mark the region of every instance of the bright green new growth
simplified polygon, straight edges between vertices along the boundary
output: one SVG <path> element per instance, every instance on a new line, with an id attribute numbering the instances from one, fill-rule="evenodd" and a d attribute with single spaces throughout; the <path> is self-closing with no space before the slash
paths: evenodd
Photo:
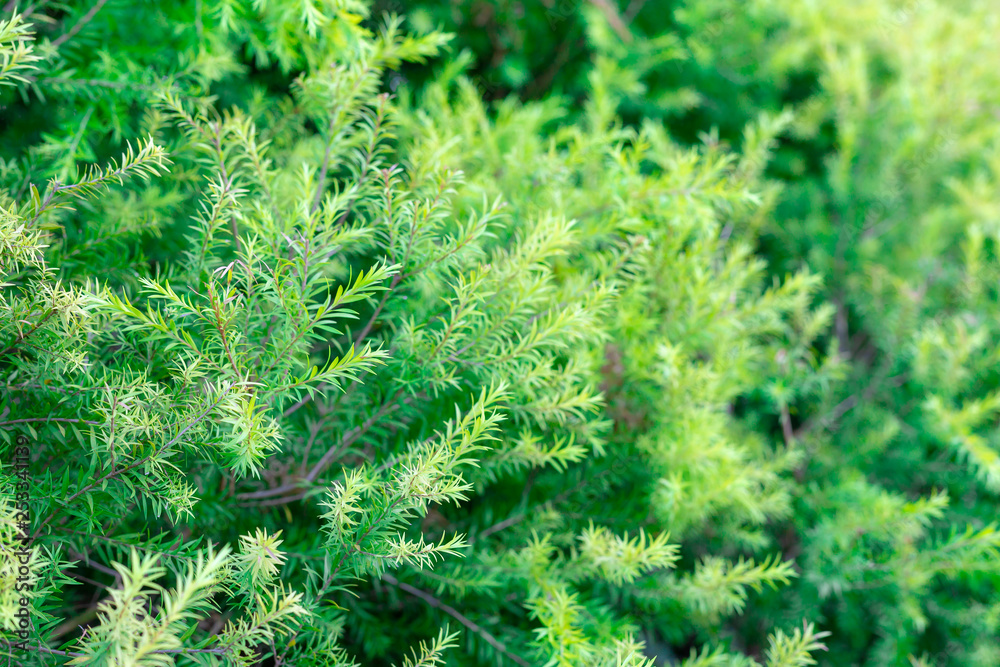
<path id="1" fill-rule="evenodd" d="M 433 113 L 481 117 L 482 139 L 508 131 L 466 100 L 453 108 L 443 96 L 424 111 L 401 109 L 378 89 L 385 69 L 435 54 L 443 36 L 405 37 L 393 18 L 376 34 L 360 28 L 361 7 L 306 8 L 300 16 L 272 4 L 197 3 L 196 40 L 210 39 L 214 60 L 147 82 L 139 126 L 150 138 L 104 167 L 63 166 L 42 189 L 33 162 L 9 164 L 30 185 L 4 199 L 5 438 L 16 428 L 30 436 L 35 630 L 22 659 L 39 664 L 169 665 L 174 664 L 349 664 L 395 656 L 410 666 L 464 662 L 567 665 L 648 665 L 633 614 L 692 614 L 698 628 L 741 610 L 748 589 L 787 580 L 792 570 L 773 558 L 727 565 L 713 558 L 675 575 L 681 552 L 664 531 L 675 513 L 636 526 L 581 513 L 597 496 L 633 511 L 667 489 L 666 470 L 689 475 L 694 499 L 713 483 L 657 438 L 627 446 L 602 417 L 601 368 L 607 342 L 621 331 L 611 312 L 636 307 L 675 254 L 644 201 L 618 203 L 609 187 L 630 182 L 660 201 L 674 179 L 713 180 L 715 190 L 689 200 L 710 222 L 717 201 L 754 202 L 742 179 L 753 176 L 723 155 L 682 157 L 653 127 L 636 136 L 594 116 L 590 136 L 570 125 L 537 168 L 567 175 L 528 211 L 518 189 L 505 190 L 454 160 L 461 122 L 445 127 Z M 228 34 L 246 43 L 258 65 L 302 70 L 285 99 L 252 87 L 223 112 L 203 87 L 238 72 L 234 53 L 221 48 Z M 787 466 L 778 456 L 764 476 L 733 479 L 738 524 L 750 526 L 785 510 L 774 474 Z M 683 357 L 683 342 L 655 329 L 629 332 L 619 343 L 673 356 L 674 371 L 652 367 L 643 391 L 705 381 Z M 4 28 L 9 80 L 23 84 L 43 69 L 33 58 L 27 25 L 15 17 Z M 718 429 L 718 466 L 744 450 L 727 448 L 718 387 L 707 385 L 704 412 L 685 428 Z M 81 567 L 112 580 L 91 613 L 68 620 Z M 804 636 L 774 635 L 767 665 L 800 664 L 817 645 L 809 628 Z M 735 290 L 757 290 L 745 253 L 721 273 L 710 268 L 719 250 L 707 244 L 692 269 L 731 279 Z M 156 260 L 151 273 L 129 249 L 146 232 L 183 238 L 176 254 Z M 795 281 L 773 293 L 760 333 L 782 330 L 780 310 L 800 301 Z M 598 217 L 580 215 L 587 192 L 571 173 L 606 175 Z M 405 630 L 385 633 L 384 598 L 411 617 Z M 724 511 L 717 501 L 677 509 L 695 512 L 679 530 Z M 686 309 L 709 295 L 700 290 L 662 308 Z M 541 127 L 526 117 L 524 141 L 541 142 Z M 9 633 L 18 601 L 5 594 L 3 612 Z M 99 106 L 90 106 L 74 142 L 101 135 L 83 129 Z M 707 243 L 712 227 L 687 231 L 692 242 Z M 637 466 L 648 468 L 648 481 L 629 485 Z M 596 96 L 594 114 L 607 113 L 614 103 Z M 752 490 L 773 488 L 775 500 L 761 502 Z M 4 549 L 14 549 L 16 532 L 4 532 Z M 103 260 L 114 270 L 92 277 Z M 538 117 L 539 108 L 508 112 Z M 272 31 L 290 40 L 262 41 Z"/>
<path id="2" fill-rule="evenodd" d="M 995 2 L 929 0 L 826 3 L 785 0 L 634 2 L 488 3 L 460 0 L 444 5 L 427 1 L 407 8 L 415 24 L 441 23 L 476 54 L 474 81 L 479 93 L 495 100 L 513 91 L 528 99 L 563 94 L 574 119 L 590 114 L 593 71 L 605 76 L 604 87 L 621 95 L 618 109 L 632 126 L 661 121 L 678 140 L 692 145 L 729 143 L 776 181 L 749 242 L 767 282 L 810 267 L 815 340 L 790 359 L 786 345 L 771 348 L 786 377 L 751 373 L 750 390 L 719 406 L 733 413 L 746 436 L 784 444 L 797 460 L 788 464 L 786 512 L 760 524 L 758 536 L 774 541 L 802 574 L 778 595 L 757 597 L 724 631 L 736 642 L 766 651 L 757 639 L 762 628 L 787 627 L 804 618 L 831 632 L 828 652 L 815 656 L 824 665 L 998 665 L 997 538 L 997 291 L 997 26 Z M 773 152 L 751 159 L 753 138 L 744 128 L 763 114 L 777 119 L 790 109 L 794 118 L 778 133 Z M 676 473 L 659 502 L 695 509 L 705 502 L 680 497 L 688 476 Z M 703 539 L 734 538 L 741 531 L 709 527 Z M 675 295 L 688 278 L 653 291 L 660 300 Z M 700 448 L 689 444 L 686 460 L 699 461 Z M 619 190 L 626 203 L 641 190 Z M 761 497 L 753 486 L 736 497 Z"/>
<path id="3" fill-rule="evenodd" d="M 593 64 L 557 81 L 575 99 L 487 103 L 464 53 L 414 11 L 415 33 L 355 2 L 207 0 L 136 5 L 114 0 L 50 11 L 42 2 L 0 22 L 0 102 L 12 110 L 0 162 L 0 423 L 4 503 L 0 512 L 0 614 L 6 643 L 16 643 L 17 532 L 34 535 L 30 599 L 35 629 L 17 664 L 168 665 L 649 665 L 675 658 L 684 665 L 995 664 L 997 462 L 995 149 L 993 75 L 963 58 L 937 66 L 928 54 L 959 52 L 992 20 L 987 3 L 964 3 L 962 13 L 929 2 L 904 17 L 914 30 L 898 31 L 892 2 L 850 9 L 872 19 L 861 35 L 843 7 L 761 0 L 739 12 L 724 0 L 658 14 L 597 1 L 563 16 L 571 45 L 584 39 Z M 671 138 L 721 114 L 735 152 L 710 131 L 688 148 Z M 18 434 L 30 439 L 30 479 L 11 468 Z M 19 526 L 12 503 L 30 487 L 31 524 Z M 939 121 L 965 101 L 973 110 L 935 134 Z M 955 90 L 938 100 L 935 83 L 946 78 Z M 516 66 L 503 79 L 523 91 Z"/>

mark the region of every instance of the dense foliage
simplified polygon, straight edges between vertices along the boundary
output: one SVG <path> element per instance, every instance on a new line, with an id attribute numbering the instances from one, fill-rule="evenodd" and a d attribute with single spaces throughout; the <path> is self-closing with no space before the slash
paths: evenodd
<path id="1" fill-rule="evenodd" d="M 0 416 L 2 495 L 0 617 L 12 665 L 655 665 L 997 665 L 1000 624 L 997 500 L 1000 484 L 997 220 L 997 18 L 989 2 L 794 2 L 465 2 L 390 5 L 349 0 L 196 0 L 168 3 L 103 0 L 6 7 L 0 19 Z"/>
<path id="2" fill-rule="evenodd" d="M 807 3 L 766 0 L 743 3 L 719 2 L 629 3 L 558 3 L 522 13 L 519 3 L 456 3 L 446 14 L 430 3 L 419 11 L 440 20 L 476 53 L 485 89 L 536 97 L 553 91 L 578 99 L 584 86 L 580 68 L 545 68 L 562 57 L 592 58 L 595 69 L 618 67 L 625 116 L 660 119 L 684 143 L 716 138 L 740 147 L 742 127 L 758 113 L 792 112 L 794 119 L 783 133 L 766 173 L 781 183 L 774 212 L 765 220 L 755 249 L 776 277 L 806 266 L 823 277 L 817 307 L 835 309 L 831 326 L 820 334 L 817 354 L 840 359 L 840 376 L 813 394 L 786 391 L 787 414 L 771 432 L 805 456 L 797 475 L 792 521 L 772 522 L 770 530 L 803 574 L 772 604 L 750 606 L 757 624 L 806 617 L 830 631 L 828 664 L 997 665 L 996 493 L 998 380 L 997 143 L 996 7 L 990 2 L 893 2 Z M 760 425 L 752 396 L 736 405 L 742 416 Z"/>

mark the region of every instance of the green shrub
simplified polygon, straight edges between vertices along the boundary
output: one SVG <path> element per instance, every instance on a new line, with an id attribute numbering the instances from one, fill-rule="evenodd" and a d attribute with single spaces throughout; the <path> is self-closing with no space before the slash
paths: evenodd
<path id="1" fill-rule="evenodd" d="M 726 407 L 746 395 L 777 419 L 788 412 L 789 394 L 810 396 L 838 367 L 818 361 L 811 347 L 831 312 L 809 306 L 818 281 L 803 273 L 765 290 L 763 264 L 749 252 L 775 198 L 759 171 L 786 117 L 764 117 L 749 129 L 742 159 L 719 148 L 681 149 L 652 123 L 636 133 L 613 119 L 621 98 L 612 70 L 595 73 L 585 119 L 565 122 L 558 104 L 504 104 L 489 114 L 455 59 L 420 93 L 386 94 L 385 73 L 438 54 L 447 36 L 432 32 L 410 38 L 393 18 L 375 21 L 357 3 L 207 2 L 137 5 L 113 1 L 6 18 L 2 26 L 5 139 L 3 214 L 2 407 L 4 502 L 1 616 L 5 642 L 18 664 L 165 665 L 532 664 L 649 665 L 647 654 L 693 649 L 690 665 L 808 665 L 824 634 L 797 621 L 755 633 L 746 657 L 723 627 L 762 586 L 787 583 L 795 573 L 765 529 L 793 506 L 788 476 L 801 454 L 777 447 Z M 31 547 L 25 591 L 16 554 L 26 537 Z M 15 631 L 25 606 L 33 622 L 26 640 Z"/>
<path id="2" fill-rule="evenodd" d="M 561 110 L 549 102 L 522 106 L 505 101 L 491 113 L 470 81 L 460 75 L 465 59 L 458 59 L 413 101 L 403 127 L 419 154 L 445 155 L 449 165 L 466 173 L 474 195 L 465 206 L 503 192 L 516 220 L 529 221 L 540 211 L 556 208 L 573 216 L 584 251 L 558 265 L 559 275 L 576 276 L 591 265 L 607 272 L 603 250 L 628 239 L 623 256 L 613 262 L 627 273 L 607 325 L 611 340 L 602 348 L 602 382 L 614 428 L 609 437 L 609 456 L 586 463 L 601 487 L 576 501 L 585 509 L 598 502 L 601 511 L 568 514 L 589 521 L 599 516 L 612 525 L 630 523 L 667 531 L 682 541 L 680 572 L 663 571 L 644 578 L 635 592 L 615 594 L 665 656 L 664 638 L 680 652 L 693 643 L 734 644 L 720 624 L 743 608 L 750 590 L 786 582 L 796 573 L 777 558 L 777 545 L 765 532 L 767 522 L 787 516 L 792 501 L 786 473 L 797 465 L 798 453 L 771 445 L 760 433 L 729 414 L 732 400 L 753 394 L 777 420 L 790 395 L 812 392 L 839 372 L 836 364 L 817 359 L 810 346 L 832 312 L 809 310 L 816 279 L 803 273 L 765 291 L 762 265 L 749 250 L 776 192 L 759 180 L 759 169 L 787 117 L 765 118 L 747 130 L 747 153 L 739 158 L 711 145 L 695 151 L 678 148 L 654 123 L 635 131 L 617 125 L 612 112 L 619 101 L 596 73 L 585 119 L 578 124 L 560 123 Z M 743 659 L 721 653 L 703 655 L 710 665 Z M 763 653 L 766 631 L 751 636 Z M 549 507 L 551 494 L 542 490 L 539 507 Z"/>
<path id="3" fill-rule="evenodd" d="M 998 559 L 998 270 L 996 17 L 991 2 L 678 2 L 408 3 L 406 7 L 332 0 L 201 0 L 167 3 L 37 3 L 0 24 L 0 262 L 1 475 L 5 476 L 0 599 L 6 642 L 17 644 L 19 538 L 31 536 L 31 650 L 11 649 L 16 664 L 389 664 L 624 665 L 683 661 L 685 665 L 998 665 Z M 406 10 L 413 33 L 380 10 Z M 27 488 L 29 517 L 15 506 Z"/>
<path id="4" fill-rule="evenodd" d="M 788 395 L 771 436 L 803 458 L 795 476 L 793 512 L 768 527 L 802 572 L 789 589 L 747 611 L 753 627 L 804 617 L 832 633 L 827 665 L 998 665 L 997 551 L 998 375 L 997 148 L 997 21 L 994 2 L 897 1 L 825 3 L 760 0 L 746 4 L 721 0 L 695 3 L 569 3 L 517 14 L 518 3 L 497 3 L 492 15 L 478 3 L 457 3 L 448 13 L 423 8 L 478 54 L 482 79 L 529 96 L 543 95 L 538 76 L 570 46 L 575 57 L 591 53 L 594 70 L 617 69 L 627 118 L 663 118 L 671 134 L 686 141 L 717 137 L 740 147 L 743 124 L 761 114 L 791 110 L 795 119 L 782 135 L 767 173 L 783 183 L 774 208 L 762 224 L 757 249 L 774 276 L 806 267 L 823 278 L 817 307 L 834 310 L 830 328 L 819 331 L 812 353 L 844 375 Z M 577 97 L 588 67 L 565 67 L 546 83 L 552 91 Z M 530 44 L 531 74 L 521 82 L 508 74 L 519 43 Z M 734 402 L 742 418 L 766 432 L 769 415 L 751 400 Z M 653 43 L 676 47 L 658 52 L 670 60 L 648 70 Z"/>

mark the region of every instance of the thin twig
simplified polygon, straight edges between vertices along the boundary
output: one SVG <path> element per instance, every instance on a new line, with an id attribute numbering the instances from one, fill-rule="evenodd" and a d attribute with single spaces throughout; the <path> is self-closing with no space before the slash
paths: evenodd
<path id="1" fill-rule="evenodd" d="M 274 488 L 239 494 L 235 497 L 239 500 L 251 500 L 269 498 L 282 495 L 291 491 L 302 491 L 300 483 L 312 483 L 337 456 L 340 451 L 349 446 L 368 431 L 376 422 L 387 414 L 413 401 L 415 397 L 408 396 L 397 402 L 393 402 L 398 392 L 385 401 L 377 412 L 360 425 L 349 431 L 336 443 L 330 447 L 320 460 L 315 464 L 308 474 L 292 483 L 287 483 Z"/>
<path id="2" fill-rule="evenodd" d="M 647 0 L 632 0 L 624 13 L 623 18 L 626 23 L 630 24 L 642 9 L 645 5 Z"/>
<path id="3" fill-rule="evenodd" d="M 436 597 L 409 584 L 399 581 L 392 575 L 386 573 L 382 575 L 382 580 L 422 600 L 431 607 L 439 609 L 453 618 L 470 630 L 478 635 L 504 655 L 517 664 L 526 667 L 530 664 L 519 656 L 510 652 L 506 646 L 487 631 L 452 607 L 444 603 Z"/>
<path id="4" fill-rule="evenodd" d="M 67 505 L 77 498 L 107 481 L 123 474 L 150 461 L 152 454 L 136 461 L 124 468 L 113 470 L 106 475 L 76 492 L 62 502 Z M 226 394 L 224 393 L 214 403 L 207 408 L 197 417 L 180 430 L 177 435 L 165 444 L 162 451 L 177 443 L 184 434 L 205 418 L 213 409 L 219 405 Z M 57 514 L 53 513 L 47 517 L 33 534 L 32 539 L 38 537 L 44 529 Z"/>
<path id="5" fill-rule="evenodd" d="M 181 648 L 179 649 L 160 649 L 151 651 L 150 653 L 157 654 L 223 654 L 228 653 L 229 649 L 225 648 Z M 86 657 L 84 653 L 69 651 L 63 651 L 42 646 L 36 645 L 25 645 L 25 649 L 43 653 L 71 657 Z M 14 647 L 13 643 L 6 639 L 1 640 L 10 648 Z"/>
<path id="6" fill-rule="evenodd" d="M 378 305 L 364 327 L 358 335 L 355 341 L 355 346 L 359 346 L 371 330 L 377 318 L 381 313 L 392 291 L 398 286 L 402 279 L 402 274 L 396 274 L 393 278 L 388 288 L 384 293 Z"/>
<path id="7" fill-rule="evenodd" d="M 793 432 L 792 437 L 798 439 L 819 425 L 825 428 L 831 427 L 847 413 L 861 403 L 870 399 L 877 389 L 878 374 L 874 374 L 863 392 L 849 396 L 836 405 L 828 414 L 822 417 L 809 419 Z M 902 374 L 884 380 L 897 386 L 906 381 L 906 376 Z"/>
<path id="8" fill-rule="evenodd" d="M 780 410 L 780 422 L 782 429 L 783 437 L 786 447 L 790 447 L 794 444 L 795 436 L 791 424 L 790 413 L 787 405 L 782 404 Z"/>
<path id="9" fill-rule="evenodd" d="M 6 348 L 2 351 L 0 351 L 0 357 L 3 357 L 16 348 L 18 344 L 22 342 L 33 334 L 49 319 L 55 314 L 56 309 L 52 308 L 29 330 L 17 336 L 13 342 Z"/>
<path id="10" fill-rule="evenodd" d="M 82 30 L 96 15 L 106 3 L 108 0 L 98 0 L 84 16 L 67 32 L 62 35 L 52 42 L 52 47 L 57 48 Z"/>
<path id="11" fill-rule="evenodd" d="M 577 484 L 554 497 L 536 506 L 531 511 L 534 515 L 545 509 L 553 507 L 565 500 L 578 491 L 589 484 L 612 472 L 614 468 L 605 468 L 591 478 L 584 477 Z M 476 535 L 470 535 L 467 541 L 470 545 L 491 535 L 518 523 L 528 517 L 529 511 L 525 509 L 499 522 L 488 527 Z"/>
<path id="12" fill-rule="evenodd" d="M 633 37 L 628 27 L 616 9 L 609 0 L 590 0 L 591 3 L 602 11 L 612 28 L 617 33 L 621 39 L 627 43 L 632 41 Z"/>
<path id="13" fill-rule="evenodd" d="M 26 644 L 24 648 L 28 650 L 36 651 L 41 653 L 64 656 L 71 657 L 82 657 L 86 654 L 75 652 L 71 652 L 52 649 L 43 646 Z M 3 639 L 4 644 L 9 648 L 13 648 L 15 644 L 6 639 Z"/>
<path id="14" fill-rule="evenodd" d="M 44 417 L 42 418 L 26 418 L 2 422 L 0 422 L 0 427 L 5 426 L 23 423 L 47 423 L 51 422 L 70 423 L 82 423 L 92 425 L 100 425 L 104 422 L 93 421 L 73 418 L 62 418 Z"/>
<path id="15" fill-rule="evenodd" d="M 314 214 L 319 207 L 325 190 L 325 184 L 333 147 L 333 132 L 335 124 L 338 118 L 338 114 L 331 114 L 327 129 L 327 141 L 323 159 L 318 177 L 316 192 L 309 211 L 310 215 Z"/>

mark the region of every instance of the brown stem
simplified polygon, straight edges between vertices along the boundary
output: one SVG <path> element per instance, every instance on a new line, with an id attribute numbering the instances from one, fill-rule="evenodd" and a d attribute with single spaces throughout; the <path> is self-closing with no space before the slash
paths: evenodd
<path id="1" fill-rule="evenodd" d="M 444 603 L 436 597 L 409 584 L 399 581 L 392 575 L 386 573 L 382 575 L 382 580 L 420 599 L 433 608 L 439 609 L 453 618 L 471 631 L 477 634 L 501 653 L 517 664 L 526 667 L 530 664 L 522 658 L 510 652 L 504 644 L 498 640 L 494 636 L 452 607 Z"/>
<path id="2" fill-rule="evenodd" d="M 135 462 L 124 468 L 113 470 L 103 477 L 79 490 L 64 501 L 67 504 L 106 481 L 125 473 L 149 461 L 150 457 L 147 456 Z M 52 513 L 46 518 L 34 533 L 33 538 L 37 537 L 56 515 L 56 513 Z"/>
<path id="3" fill-rule="evenodd" d="M 215 318 L 215 328 L 219 333 L 226 355 L 235 374 L 237 379 L 240 377 L 240 372 L 237 364 L 232 354 L 224 327 L 223 328 L 221 313 L 213 290 L 209 289 L 209 295 Z"/>
<path id="4" fill-rule="evenodd" d="M 312 483 L 338 455 L 340 451 L 349 446 L 368 431 L 377 421 L 387 414 L 414 400 L 414 397 L 407 397 L 396 403 L 392 402 L 398 392 L 390 397 L 379 409 L 379 410 L 362 424 L 347 432 L 338 442 L 333 445 L 313 467 L 308 474 L 296 482 L 284 484 L 278 487 L 240 494 L 235 497 L 239 500 L 250 500 L 270 498 L 282 495 L 291 491 L 301 491 L 300 482 Z"/>
<path id="5" fill-rule="evenodd" d="M 98 0 L 84 16 L 67 32 L 60 36 L 52 42 L 52 47 L 57 48 L 80 32 L 96 15 L 108 0 Z"/>
<path id="6" fill-rule="evenodd" d="M 786 447 L 790 447 L 794 444 L 795 436 L 791 424 L 790 414 L 787 405 L 782 404 L 780 411 L 780 421 L 782 429 L 783 437 Z"/>
<path id="7" fill-rule="evenodd" d="M 391 293 L 395 288 L 401 282 L 402 278 L 401 274 L 396 274 L 393 278 L 389 287 L 384 293 L 383 296 L 372 315 L 362 330 L 358 335 L 355 341 L 355 346 L 359 346 L 371 330 L 377 318 L 381 313 Z"/>
<path id="8" fill-rule="evenodd" d="M 6 348 L 2 351 L 0 351 L 0 357 L 2 357 L 13 351 L 15 347 L 33 334 L 48 320 L 57 312 L 52 308 L 29 330 L 17 336 L 13 342 Z"/>
<path id="9" fill-rule="evenodd" d="M 628 27 L 612 3 L 608 0 L 590 0 L 591 3 L 602 11 L 612 28 L 624 42 L 628 43 L 632 41 L 633 37 Z"/>
<path id="10" fill-rule="evenodd" d="M 27 418 L 8 421 L 0 422 L 0 427 L 10 425 L 22 423 L 46 423 L 50 422 L 73 423 L 83 423 L 93 425 L 99 425 L 104 423 L 102 422 L 92 421 L 80 419 L 68 418 L 47 418 Z"/>
<path id="11" fill-rule="evenodd" d="M 313 202 L 310 207 L 310 215 L 316 212 L 320 205 L 325 188 L 325 182 L 328 170 L 330 158 L 333 146 L 333 139 L 332 135 L 336 119 L 338 118 L 338 114 L 331 114 L 327 130 L 327 143 L 318 179 L 316 191 Z"/>
<path id="12" fill-rule="evenodd" d="M 113 470 L 100 479 L 84 487 L 65 500 L 63 504 L 68 504 L 88 491 L 108 480 L 121 475 L 149 461 L 152 456 L 146 456 L 124 468 Z M 207 408 L 197 417 L 180 430 L 177 435 L 164 445 L 164 450 L 176 443 L 184 434 L 198 423 L 222 401 L 222 396 Z M 43 530 L 57 514 L 53 513 L 48 516 L 34 533 L 32 539 L 38 537 Z"/>

